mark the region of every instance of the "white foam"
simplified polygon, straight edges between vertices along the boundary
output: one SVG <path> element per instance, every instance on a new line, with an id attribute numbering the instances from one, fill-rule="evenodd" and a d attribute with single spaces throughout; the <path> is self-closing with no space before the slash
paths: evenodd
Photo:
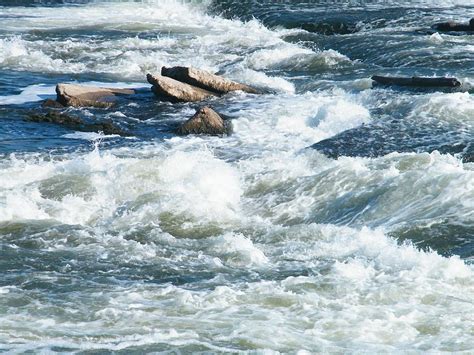
<path id="1" fill-rule="evenodd" d="M 256 85 L 269 87 L 278 90 L 292 91 L 291 84 L 279 78 L 270 78 L 261 73 L 249 76 L 247 71 L 276 66 L 287 66 L 309 65 L 314 60 L 323 66 L 335 64 L 348 59 L 334 51 L 315 52 L 284 41 L 282 37 L 292 31 L 286 30 L 269 30 L 256 20 L 245 22 L 225 19 L 205 14 L 200 5 L 183 4 L 179 2 L 131 3 L 122 2 L 118 3 L 97 3 L 86 6 L 52 8 L 36 7 L 34 17 L 29 16 L 31 10 L 22 8 L 9 8 L 8 12 L 12 17 L 7 18 L 3 26 L 17 32 L 49 28 L 95 28 L 105 30 L 125 29 L 140 32 L 147 29 L 162 32 L 155 38 L 132 37 L 102 40 L 82 38 L 45 40 L 37 41 L 17 36 L 0 40 L 0 48 L 4 49 L 0 59 L 0 67 L 18 70 L 65 73 L 107 73 L 131 80 L 143 80 L 147 72 L 159 72 L 162 65 L 190 65 L 212 71 L 225 70 L 232 78 Z M 189 11 L 193 11 L 193 16 L 182 16 Z M 301 58 L 293 58 L 296 52 Z"/>
<path id="2" fill-rule="evenodd" d="M 439 44 L 444 42 L 444 38 L 437 32 L 431 35 L 430 34 L 429 40 L 430 42 L 435 44 Z"/>
<path id="3" fill-rule="evenodd" d="M 121 136 L 119 135 L 105 135 L 101 133 L 91 132 L 73 132 L 75 133 L 66 134 L 62 136 L 62 137 L 70 139 L 75 139 L 84 140 L 95 141 L 110 138 L 116 138 Z"/>
<path id="4" fill-rule="evenodd" d="M 43 100 L 55 97 L 55 87 L 48 85 L 39 84 L 29 86 L 23 89 L 21 93 L 17 95 L 12 95 L 0 96 L 0 105 L 10 105 L 21 104 L 29 102 L 34 102 Z"/>
<path id="5" fill-rule="evenodd" d="M 95 149 L 88 153 L 71 153 L 57 158 L 42 154 L 6 157 L 0 161 L 0 223 L 8 223 L 31 226 L 26 237 L 37 243 L 32 252 L 62 253 L 70 258 L 61 276 L 74 278 L 86 263 L 98 264 L 97 280 L 110 279 L 110 288 L 93 288 L 66 293 L 58 313 L 58 299 L 44 297 L 0 315 L 0 341 L 8 351 L 54 352 L 59 347 L 73 351 L 127 351 L 160 346 L 185 352 L 195 348 L 218 352 L 234 352 L 244 348 L 262 352 L 337 353 L 350 352 L 377 353 L 403 351 L 468 351 L 472 348 L 473 268 L 458 257 L 443 257 L 432 251 L 421 251 L 410 244 L 400 244 L 388 235 L 402 227 L 427 226 L 447 220 L 468 224 L 474 220 L 474 167 L 452 156 L 439 154 L 392 154 L 377 158 L 329 158 L 304 147 L 370 121 L 371 93 L 354 93 L 341 90 L 297 93 L 291 80 L 256 71 L 287 66 L 333 66 L 350 61 L 334 51 L 313 52 L 282 41 L 283 30 L 270 31 L 255 20 L 245 23 L 204 15 L 198 8 L 161 2 L 98 4 L 61 8 L 11 8 L 10 13 L 24 17 L 5 21 L 5 28 L 20 30 L 89 26 L 110 29 L 170 31 L 171 35 L 151 39 L 133 38 L 102 41 L 49 41 L 34 43 L 22 38 L 5 40 L 1 65 L 16 69 L 113 73 L 138 78 L 164 64 L 192 64 L 211 70 L 223 69 L 230 77 L 280 92 L 259 96 L 240 94 L 228 96 L 229 111 L 236 115 L 235 134 L 229 137 L 177 137 L 154 144 L 140 144 L 101 151 L 99 134 L 67 135 L 96 141 Z M 407 114 L 430 120 L 456 120 L 472 125 L 472 100 L 468 94 L 436 94 L 419 95 Z M 9 103 L 29 102 L 54 91 L 52 86 L 30 86 L 16 97 L 2 98 Z M 38 290 L 25 288 L 0 288 L 5 303 L 29 297 Z M 5 234 L 6 247 L 18 248 L 22 241 Z M 65 56 L 68 51 L 85 54 L 80 64 Z M 46 282 L 44 271 L 23 276 Z M 37 17 L 25 17 L 37 10 Z M 190 113 L 189 106 L 178 113 Z M 366 88 L 366 79 L 357 84 Z M 56 287 L 59 275 L 54 271 Z"/>
<path id="6" fill-rule="evenodd" d="M 229 233 L 218 237 L 214 239 L 210 252 L 218 254 L 222 260 L 223 257 L 230 266 L 244 267 L 255 266 L 260 266 L 266 264 L 268 260 L 263 252 L 254 245 L 250 239 L 244 237 L 243 235 Z"/>

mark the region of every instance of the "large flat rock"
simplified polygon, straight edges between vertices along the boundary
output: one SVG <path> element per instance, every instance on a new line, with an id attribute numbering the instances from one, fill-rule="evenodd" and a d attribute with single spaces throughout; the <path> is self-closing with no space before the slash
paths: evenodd
<path id="1" fill-rule="evenodd" d="M 223 94 L 235 91 L 243 91 L 249 93 L 258 94 L 257 90 L 247 85 L 232 81 L 217 75 L 210 73 L 206 71 L 190 67 L 175 66 L 170 68 L 164 67 L 163 66 L 161 72 L 162 76 L 169 77 L 176 80 L 219 94 Z"/>
<path id="2" fill-rule="evenodd" d="M 200 101 L 217 96 L 216 94 L 198 87 L 187 84 L 165 76 L 157 75 L 147 74 L 147 79 L 149 83 L 153 85 L 152 91 L 161 99 L 173 102 L 195 102 Z"/>
<path id="3" fill-rule="evenodd" d="M 58 102 L 65 106 L 84 107 L 95 107 L 108 108 L 115 104 L 119 95 L 131 95 L 135 93 L 135 91 L 131 89 L 123 89 L 107 88 L 86 86 L 70 84 L 59 84 L 56 86 L 57 100 Z"/>

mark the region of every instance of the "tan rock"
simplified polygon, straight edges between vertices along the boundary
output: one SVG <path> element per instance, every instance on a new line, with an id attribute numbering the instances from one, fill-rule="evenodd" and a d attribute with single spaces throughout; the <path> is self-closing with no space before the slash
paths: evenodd
<path id="1" fill-rule="evenodd" d="M 64 106 L 85 107 L 90 107 L 88 106 L 106 108 L 111 107 L 117 100 L 117 95 L 130 95 L 135 93 L 135 91 L 131 89 L 120 89 L 96 87 L 85 86 L 69 84 L 58 84 L 56 87 L 57 101 Z"/>
<path id="2" fill-rule="evenodd" d="M 178 81 L 171 78 L 158 75 L 154 75 L 148 74 L 147 77 L 148 82 L 153 85 L 152 90 L 159 98 L 173 102 L 195 102 L 204 100 L 216 96 L 216 94 L 200 88 L 184 83 Z"/>
<path id="3" fill-rule="evenodd" d="M 207 106 L 198 110 L 193 117 L 192 117 L 181 126 L 177 129 L 177 133 L 183 135 L 196 134 L 219 135 L 230 134 L 232 131 L 232 124 L 228 121 L 224 121 L 219 115 L 219 114 L 209 107 Z"/>
<path id="4" fill-rule="evenodd" d="M 259 92 L 257 90 L 247 85 L 232 81 L 206 71 L 190 67 L 184 67 L 178 66 L 169 68 L 163 66 L 161 72 L 162 76 L 166 76 L 185 83 L 210 91 L 220 94 L 224 94 L 232 91 L 236 91 L 240 90 L 246 92 L 255 94 Z"/>

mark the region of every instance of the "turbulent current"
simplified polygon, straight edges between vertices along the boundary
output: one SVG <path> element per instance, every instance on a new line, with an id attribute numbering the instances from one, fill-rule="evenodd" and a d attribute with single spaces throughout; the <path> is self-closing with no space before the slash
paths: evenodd
<path id="1" fill-rule="evenodd" d="M 473 352 L 474 343 L 474 36 L 465 33 L 445 34 L 430 30 L 433 23 L 451 20 L 463 22 L 474 16 L 473 0 L 351 1 L 146 1 L 68 2 L 38 1 L 0 1 L 0 353 L 116 353 L 175 352 L 328 353 Z M 207 102 L 233 122 L 234 133 L 228 137 L 176 136 L 172 130 L 196 111 L 197 104 L 160 102 L 149 90 L 145 74 L 158 72 L 162 66 L 185 65 L 211 71 L 264 90 L 263 96 L 237 92 Z M 131 134 L 127 137 L 81 132 L 53 124 L 29 122 L 26 117 L 39 109 L 42 100 L 55 97 L 54 87 L 59 82 L 141 88 L 137 100 L 108 109 L 68 108 L 68 112 L 89 121 L 110 120 Z M 457 76 L 463 86 L 453 90 L 421 90 L 372 86 L 371 75 Z"/>

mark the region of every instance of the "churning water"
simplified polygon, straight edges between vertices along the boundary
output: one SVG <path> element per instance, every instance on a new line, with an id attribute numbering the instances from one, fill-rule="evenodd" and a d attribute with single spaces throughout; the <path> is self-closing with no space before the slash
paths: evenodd
<path id="1" fill-rule="evenodd" d="M 169 351 L 194 352 L 377 352 L 474 351 L 474 163 L 470 163 L 474 148 L 474 53 L 473 36 L 439 34 L 428 30 L 433 23 L 450 19 L 464 21 L 474 16 L 474 3 L 470 0 L 383 1 L 366 3 L 348 1 L 328 2 L 213 1 L 189 3 L 178 1 L 115 1 L 68 4 L 50 1 L 1 1 L 0 14 L 0 352 L 38 352 L 135 353 Z M 171 129 L 194 113 L 197 105 L 161 103 L 145 90 L 138 100 L 110 109 L 67 109 L 87 120 L 109 119 L 132 134 L 128 137 L 78 132 L 59 126 L 29 122 L 25 118 L 53 93 L 57 81 L 146 88 L 145 73 L 157 73 L 163 65 L 193 65 L 266 90 L 264 96 L 236 93 L 209 102 L 233 121 L 234 135 L 227 137 L 175 137 Z M 464 84 L 459 90 L 444 92 L 371 87 L 372 74 L 457 76 Z M 327 33 L 337 26 L 344 33 Z"/>

